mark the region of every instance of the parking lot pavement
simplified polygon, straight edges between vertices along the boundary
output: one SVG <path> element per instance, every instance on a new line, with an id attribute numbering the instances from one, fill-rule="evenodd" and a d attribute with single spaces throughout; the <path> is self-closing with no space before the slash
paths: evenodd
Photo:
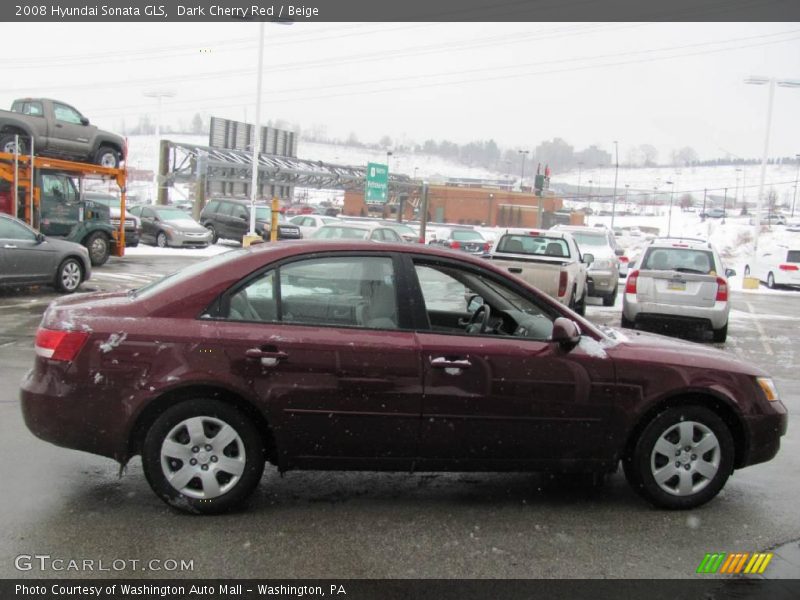
<path id="1" fill-rule="evenodd" d="M 175 513 L 156 498 L 147 485 L 137 458 L 120 479 L 117 464 L 102 458 L 53 446 L 33 438 L 21 420 L 16 385 L 34 361 L 33 336 L 43 310 L 56 293 L 44 289 L 0 294 L 0 385 L 0 502 L 4 532 L 0 539 L 0 577 L 82 577 L 82 572 L 18 572 L 13 565 L 16 555 L 39 553 L 69 559 L 193 559 L 192 572 L 125 571 L 94 576 L 155 577 L 512 577 L 693 577 L 706 552 L 754 552 L 800 539 L 797 499 L 800 494 L 800 445 L 796 432 L 800 426 L 800 383 L 795 374 L 800 295 L 732 294 L 733 307 L 728 343 L 719 346 L 772 372 L 790 412 L 789 432 L 775 460 L 736 472 L 718 498 L 702 508 L 686 512 L 658 511 L 636 497 L 618 472 L 600 489 L 581 487 L 546 476 L 522 474 L 448 474 L 288 472 L 284 477 L 268 469 L 248 511 L 214 518 L 197 518 Z M 88 288 L 103 290 L 132 288 L 196 259 L 156 256 L 114 261 L 97 270 Z M 619 324 L 620 302 L 614 308 L 590 305 L 586 315 L 596 323 Z"/>

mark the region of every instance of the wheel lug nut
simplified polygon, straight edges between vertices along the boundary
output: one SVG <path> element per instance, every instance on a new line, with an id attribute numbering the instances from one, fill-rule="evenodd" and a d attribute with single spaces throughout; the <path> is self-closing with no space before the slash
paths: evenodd
<path id="1" fill-rule="evenodd" d="M 678 457 L 681 455 L 681 451 L 679 448 L 677 451 L 676 449 L 675 456 Z"/>
<path id="2" fill-rule="evenodd" d="M 210 451 L 212 450 L 212 446 L 208 444 L 205 445 L 205 449 L 206 451 Z"/>
<path id="3" fill-rule="evenodd" d="M 197 460 L 193 458 L 189 461 L 191 463 L 189 464 L 193 466 L 197 464 Z"/>
<path id="4" fill-rule="evenodd" d="M 208 466 L 207 464 L 203 464 L 201 467 L 202 470 L 207 471 L 209 467 Z M 688 466 L 687 467 L 688 469 Z"/>
<path id="5" fill-rule="evenodd" d="M 686 464 L 685 466 L 685 470 L 690 470 L 690 468 L 691 468 L 689 464 Z M 206 468 L 205 465 L 204 468 Z"/>
<path id="6" fill-rule="evenodd" d="M 216 463 L 218 460 L 217 456 L 213 456 L 210 458 L 211 462 L 212 462 Z"/>
<path id="7" fill-rule="evenodd" d="M 685 449 L 686 452 L 688 452 L 692 449 L 691 448 L 690 446 L 686 446 Z"/>
<path id="8" fill-rule="evenodd" d="M 197 446 L 193 446 L 191 450 L 194 453 L 198 453 L 199 451 L 199 447 Z"/>
<path id="9" fill-rule="evenodd" d="M 676 461 L 675 466 L 679 468 L 681 465 L 680 461 Z"/>
<path id="10" fill-rule="evenodd" d="M 696 454 L 692 454 L 691 456 L 691 460 L 695 460 L 697 459 L 697 455 Z"/>

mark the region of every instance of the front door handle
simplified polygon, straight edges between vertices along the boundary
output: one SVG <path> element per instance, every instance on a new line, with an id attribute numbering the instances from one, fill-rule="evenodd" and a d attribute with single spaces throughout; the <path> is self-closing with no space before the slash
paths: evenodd
<path id="1" fill-rule="evenodd" d="M 442 357 L 431 358 L 430 363 L 432 368 L 445 369 L 463 369 L 471 367 L 471 362 L 467 359 L 448 359 L 447 357 L 441 356 Z"/>
<path id="2" fill-rule="evenodd" d="M 522 272 L 522 268 L 518 267 L 509 267 L 508 270 L 510 273 L 517 274 L 521 274 Z"/>
<path id="3" fill-rule="evenodd" d="M 18 247 L 16 245 L 6 244 L 2 247 L 4 247 L 4 249 L 17 249 Z"/>
<path id="4" fill-rule="evenodd" d="M 287 353 L 280 351 L 265 351 L 258 348 L 251 348 L 246 351 L 247 359 L 260 360 L 262 366 L 269 367 L 276 366 L 281 361 L 289 359 Z"/>

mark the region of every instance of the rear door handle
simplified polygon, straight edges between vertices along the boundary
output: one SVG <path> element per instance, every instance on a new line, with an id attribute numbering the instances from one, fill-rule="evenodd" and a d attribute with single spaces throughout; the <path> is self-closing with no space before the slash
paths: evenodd
<path id="1" fill-rule="evenodd" d="M 522 273 L 522 269 L 518 267 L 509 267 L 508 270 L 510 272 L 516 274 Z"/>
<path id="2" fill-rule="evenodd" d="M 281 361 L 289 359 L 287 353 L 280 351 L 264 351 L 258 348 L 251 348 L 246 351 L 246 355 L 248 359 L 256 360 L 260 360 L 262 366 L 270 367 L 275 366 Z"/>
<path id="3" fill-rule="evenodd" d="M 471 362 L 467 359 L 458 359 L 452 360 L 442 356 L 442 357 L 431 358 L 430 363 L 432 368 L 445 369 L 463 369 L 471 367 Z"/>

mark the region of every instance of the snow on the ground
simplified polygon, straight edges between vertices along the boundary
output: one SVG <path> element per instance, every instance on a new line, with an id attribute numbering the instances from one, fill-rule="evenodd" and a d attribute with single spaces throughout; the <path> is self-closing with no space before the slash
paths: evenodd
<path id="1" fill-rule="evenodd" d="M 220 241 L 216 244 L 209 245 L 205 248 L 161 248 L 140 243 L 135 247 L 129 247 L 125 249 L 125 256 L 159 256 L 182 257 L 208 257 L 223 253 L 242 246 L 237 243 L 229 243 Z"/>

